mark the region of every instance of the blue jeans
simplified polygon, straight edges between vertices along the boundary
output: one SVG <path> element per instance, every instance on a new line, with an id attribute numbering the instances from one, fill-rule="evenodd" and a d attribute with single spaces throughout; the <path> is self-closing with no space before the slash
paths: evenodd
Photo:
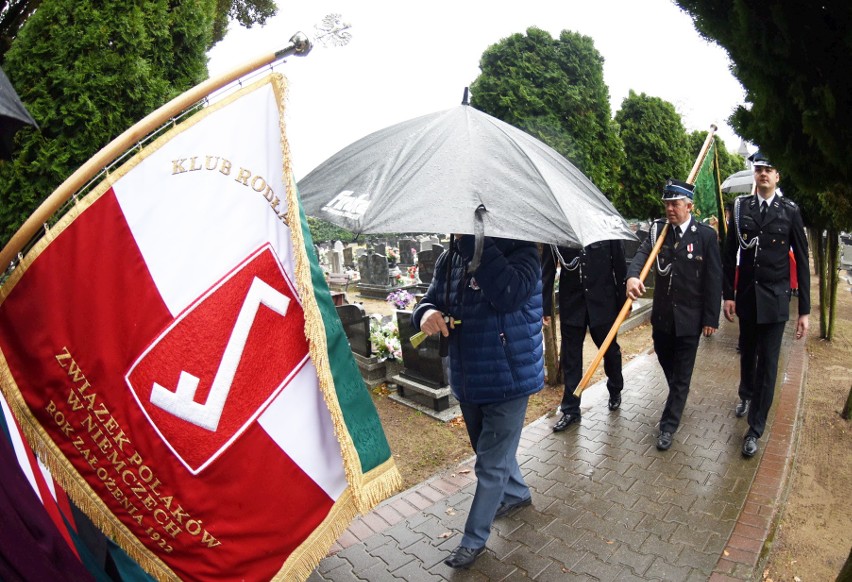
<path id="1" fill-rule="evenodd" d="M 495 514 L 501 503 L 512 504 L 530 497 L 531 493 L 521 474 L 516 455 L 527 407 L 528 395 L 499 403 L 483 404 L 460 403 L 472 447 L 476 453 L 475 472 L 477 479 L 476 489 L 466 523 L 461 545 L 470 548 L 482 548 L 488 539 Z"/>

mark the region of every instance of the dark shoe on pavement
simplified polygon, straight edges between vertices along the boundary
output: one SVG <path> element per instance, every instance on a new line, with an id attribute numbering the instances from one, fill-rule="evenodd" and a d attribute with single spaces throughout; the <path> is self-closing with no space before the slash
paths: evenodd
<path id="1" fill-rule="evenodd" d="M 559 421 L 553 426 L 553 432 L 558 432 L 563 431 L 573 424 L 580 422 L 581 416 L 577 414 L 563 414 Z"/>
<path id="2" fill-rule="evenodd" d="M 529 497 L 515 503 L 509 504 L 501 503 L 495 515 L 495 519 L 503 517 L 514 511 L 516 509 L 531 505 L 532 502 L 531 497 Z"/>
<path id="3" fill-rule="evenodd" d="M 621 396 L 620 394 L 616 396 L 609 399 L 608 407 L 610 411 L 614 411 L 619 409 L 621 405 Z"/>
<path id="4" fill-rule="evenodd" d="M 750 400 L 741 400 L 739 404 L 736 406 L 735 413 L 737 418 L 742 417 L 748 413 L 749 408 L 750 404 Z"/>
<path id="5" fill-rule="evenodd" d="M 667 450 L 671 447 L 673 440 L 673 433 L 666 431 L 661 431 L 658 437 L 657 444 L 656 446 L 658 450 Z"/>
<path id="6" fill-rule="evenodd" d="M 472 565 L 478 556 L 483 552 L 485 548 L 484 546 L 476 549 L 458 546 L 444 562 L 448 566 L 454 568 L 467 568 Z"/>
<path id="7" fill-rule="evenodd" d="M 748 457 L 752 457 L 758 452 L 758 448 L 757 437 L 749 435 L 744 438 L 742 449 L 743 456 Z"/>

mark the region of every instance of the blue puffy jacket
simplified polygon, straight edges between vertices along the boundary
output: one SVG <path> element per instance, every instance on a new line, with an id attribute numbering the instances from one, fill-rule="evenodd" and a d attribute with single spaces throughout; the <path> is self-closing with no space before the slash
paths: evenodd
<path id="1" fill-rule="evenodd" d="M 449 303 L 446 302 L 446 263 L 449 251 L 442 254 L 436 262 L 433 280 L 425 296 L 412 313 L 412 323 L 418 330 L 423 315 L 430 309 L 435 309 L 463 322 L 449 333 L 450 384 L 457 399 L 462 402 L 485 404 L 508 400 L 540 391 L 544 387 L 542 320 L 542 292 L 540 258 L 535 243 L 486 237 L 480 263 L 474 274 L 466 271 L 474 250 L 474 236 L 466 235 L 456 242 L 456 250 L 453 254 Z"/>

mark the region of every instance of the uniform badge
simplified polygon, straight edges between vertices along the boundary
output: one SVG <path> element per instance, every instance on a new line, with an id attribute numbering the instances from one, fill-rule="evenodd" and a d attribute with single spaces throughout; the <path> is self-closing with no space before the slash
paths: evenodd
<path id="1" fill-rule="evenodd" d="M 696 225 L 693 224 L 690 229 L 693 233 L 697 231 L 697 229 Z"/>
<path id="2" fill-rule="evenodd" d="M 692 242 L 687 245 L 687 249 L 688 253 L 691 253 L 692 253 L 694 247 Z M 690 254 L 690 258 L 691 258 L 691 254 Z"/>

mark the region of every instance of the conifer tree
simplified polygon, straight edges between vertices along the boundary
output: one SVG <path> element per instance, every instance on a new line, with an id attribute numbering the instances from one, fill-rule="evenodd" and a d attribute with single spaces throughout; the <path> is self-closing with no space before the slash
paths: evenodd
<path id="1" fill-rule="evenodd" d="M 0 164 L 0 246 L 4 245 L 35 208 L 75 170 L 102 147 L 157 107 L 206 78 L 206 52 L 212 37 L 215 0 L 190 0 L 183 2 L 148 0 L 130 3 L 119 0 L 94 2 L 73 0 L 44 0 L 21 29 L 6 57 L 4 68 L 27 108 L 39 125 L 39 129 L 25 128 L 16 137 L 19 146 L 12 161 Z"/>
<path id="2" fill-rule="evenodd" d="M 648 96 L 644 93 L 638 94 L 631 90 L 624 100 L 615 118 L 619 126 L 621 139 L 624 145 L 626 160 L 621 172 L 622 190 L 614 202 L 616 206 L 626 217 L 642 219 L 655 218 L 663 215 L 663 204 L 661 200 L 661 189 L 668 177 L 686 181 L 692 164 L 687 135 L 680 116 L 672 104 L 657 97 Z"/>
<path id="3" fill-rule="evenodd" d="M 608 89 L 603 78 L 603 58 L 596 49 L 591 38 L 566 30 L 556 40 L 546 31 L 531 26 L 524 34 L 515 34 L 489 47 L 483 54 L 480 61 L 481 73 L 471 86 L 473 106 L 529 133 L 542 140 L 571 161 L 610 198 L 617 191 L 619 170 L 623 157 L 622 149 L 612 117 Z"/>

